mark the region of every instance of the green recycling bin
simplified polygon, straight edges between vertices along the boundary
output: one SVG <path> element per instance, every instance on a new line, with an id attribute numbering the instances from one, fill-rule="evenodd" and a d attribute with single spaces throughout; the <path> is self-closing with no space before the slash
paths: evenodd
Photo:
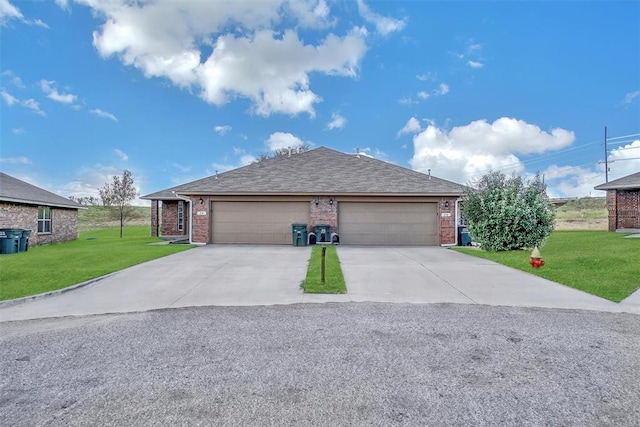
<path id="1" fill-rule="evenodd" d="M 331 242 L 330 233 L 330 225 L 326 224 L 317 224 L 314 228 L 317 243 Z"/>
<path id="2" fill-rule="evenodd" d="M 19 250 L 20 239 L 22 235 L 22 230 L 12 229 L 0 229 L 0 253 L 5 254 L 10 254 L 17 253 Z"/>
<path id="3" fill-rule="evenodd" d="M 467 229 L 467 227 L 460 227 L 459 230 L 459 238 L 458 242 L 459 246 L 471 246 L 473 241 L 473 240 Z"/>
<path id="4" fill-rule="evenodd" d="M 293 246 L 307 246 L 307 224 L 292 224 L 292 232 Z"/>
<path id="5" fill-rule="evenodd" d="M 19 251 L 22 252 L 28 251 L 29 242 L 29 238 L 31 233 L 31 230 L 26 229 L 22 229 L 21 232 L 21 236 L 19 246 Z"/>

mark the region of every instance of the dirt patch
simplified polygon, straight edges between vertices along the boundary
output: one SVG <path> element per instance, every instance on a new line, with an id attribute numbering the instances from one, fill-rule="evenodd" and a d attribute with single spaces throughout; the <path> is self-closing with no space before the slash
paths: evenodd
<path id="1" fill-rule="evenodd" d="M 555 226 L 555 230 L 565 231 L 570 230 L 588 230 L 592 231 L 597 230 L 604 231 L 608 230 L 608 220 L 605 218 L 585 218 L 583 219 L 556 219 Z"/>

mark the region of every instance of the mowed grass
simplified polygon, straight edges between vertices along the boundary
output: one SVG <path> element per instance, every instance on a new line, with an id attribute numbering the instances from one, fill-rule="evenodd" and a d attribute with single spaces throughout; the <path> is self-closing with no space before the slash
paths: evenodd
<path id="1" fill-rule="evenodd" d="M 455 248 L 455 250 L 490 260 L 599 296 L 618 303 L 640 288 L 640 238 L 623 238 L 627 234 L 602 231 L 554 231 L 540 251 L 545 265 L 538 269 L 533 269 L 529 263 L 531 251 L 527 250 L 495 252 L 492 253 L 470 248 Z"/>
<path id="2" fill-rule="evenodd" d="M 189 249 L 191 245 L 149 245 L 163 240 L 150 237 L 150 226 L 138 226 L 136 227 L 125 227 L 123 239 L 119 238 L 119 228 L 110 228 L 99 230 L 81 232 L 78 240 L 57 244 L 32 247 L 26 252 L 0 256 L 0 300 L 14 299 L 60 289 L 111 273 L 144 262 Z"/>
<path id="3" fill-rule="evenodd" d="M 321 282 L 321 256 L 322 248 L 319 244 L 312 248 L 311 256 L 309 261 L 307 274 L 302 286 L 305 293 L 346 294 L 346 288 L 344 279 L 336 249 L 334 245 L 328 245 L 326 250 L 325 269 L 325 286 Z"/>

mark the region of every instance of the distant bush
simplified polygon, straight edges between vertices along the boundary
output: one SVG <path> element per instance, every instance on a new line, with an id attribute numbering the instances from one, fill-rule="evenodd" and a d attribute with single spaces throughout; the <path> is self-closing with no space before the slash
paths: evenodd
<path id="1" fill-rule="evenodd" d="M 509 250 L 542 246 L 545 240 L 553 230 L 554 226 L 555 214 L 550 204 L 546 191 L 546 186 L 537 175 L 534 180 L 525 182 L 521 177 L 515 175 L 509 178 L 500 172 L 490 172 L 475 182 L 468 186 L 463 199 L 463 214 L 467 217 L 470 233 L 483 249 L 489 251 Z"/>

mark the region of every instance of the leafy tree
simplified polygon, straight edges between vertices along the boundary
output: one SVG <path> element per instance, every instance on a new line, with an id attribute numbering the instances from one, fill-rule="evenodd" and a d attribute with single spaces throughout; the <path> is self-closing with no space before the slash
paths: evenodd
<path id="1" fill-rule="evenodd" d="M 137 197 L 137 190 L 135 189 L 132 175 L 130 171 L 124 169 L 122 177 L 115 175 L 111 184 L 105 183 L 104 187 L 99 190 L 103 205 L 109 208 L 113 216 L 120 220 L 120 236 L 122 239 L 123 233 L 123 229 L 126 222 L 135 216 L 135 209 L 131 205 L 131 201 Z"/>
<path id="2" fill-rule="evenodd" d="M 91 196 L 82 197 L 80 196 L 70 196 L 69 199 L 78 203 L 85 206 L 94 206 L 99 204 L 99 200 L 97 197 Z"/>
<path id="3" fill-rule="evenodd" d="M 529 248 L 542 245 L 554 228 L 555 213 L 552 209 L 546 191 L 546 185 L 540 180 L 540 176 L 536 175 L 532 181 L 525 181 L 519 176 L 514 175 L 508 178 L 502 172 L 492 171 L 467 187 L 463 199 L 463 214 L 468 218 L 469 232 L 485 251 L 496 251 Z"/>

